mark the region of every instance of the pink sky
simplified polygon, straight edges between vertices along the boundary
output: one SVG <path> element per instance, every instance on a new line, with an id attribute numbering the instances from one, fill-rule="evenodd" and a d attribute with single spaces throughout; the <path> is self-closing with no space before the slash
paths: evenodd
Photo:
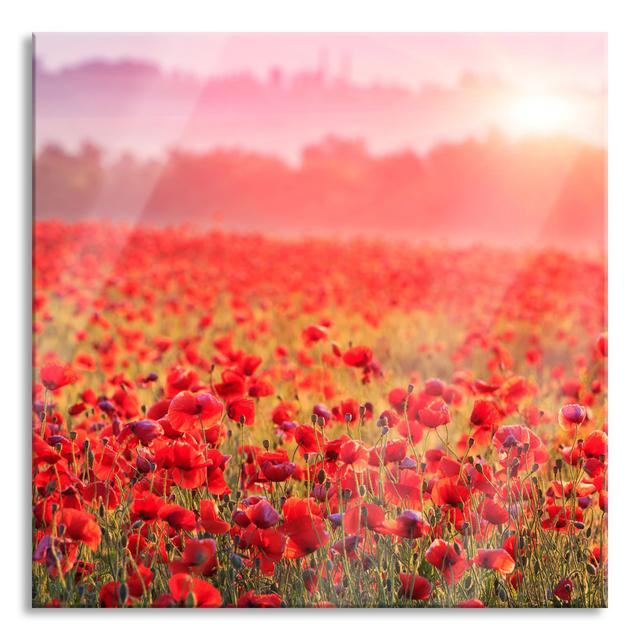
<path id="1" fill-rule="evenodd" d="M 37 54 L 46 67 L 54 69 L 95 58 L 110 60 L 137 58 L 153 61 L 167 70 L 182 70 L 202 75 L 221 74 L 243 70 L 265 75 L 271 67 L 278 66 L 288 72 L 316 67 L 321 59 L 329 73 L 339 73 L 348 65 L 352 80 L 361 82 L 384 81 L 416 87 L 424 83 L 452 85 L 465 72 L 496 76 L 504 80 L 522 85 L 525 89 L 544 90 L 560 86 L 574 86 L 594 90 L 605 89 L 607 82 L 607 38 L 605 33 L 258 33 L 232 34 L 177 33 L 37 33 Z"/>

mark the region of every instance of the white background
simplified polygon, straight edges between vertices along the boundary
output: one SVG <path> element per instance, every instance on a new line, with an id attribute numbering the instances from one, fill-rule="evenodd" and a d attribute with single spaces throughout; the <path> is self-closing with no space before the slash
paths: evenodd
<path id="1" fill-rule="evenodd" d="M 490 637 L 523 638 L 626 638 L 636 634 L 638 608 L 640 533 L 639 525 L 640 413 L 639 293 L 640 141 L 640 43 L 639 22 L 632 2 L 546 1 L 401 1 L 258 1 L 126 0 L 79 1 L 69 0 L 3 2 L 1 49 L 0 219 L 2 224 L 0 334 L 0 492 L 0 579 L 3 637 L 12 638 L 26 633 L 48 638 L 126 638 L 237 637 L 264 640 L 290 638 L 341 637 L 398 639 L 414 636 L 481 639 Z M 30 370 L 29 353 L 31 336 L 30 303 L 30 68 L 26 60 L 30 33 L 38 31 L 605 31 L 609 33 L 609 141 L 610 433 L 610 608 L 602 611 L 552 610 L 275 611 L 30 611 L 30 520 L 29 497 Z"/>

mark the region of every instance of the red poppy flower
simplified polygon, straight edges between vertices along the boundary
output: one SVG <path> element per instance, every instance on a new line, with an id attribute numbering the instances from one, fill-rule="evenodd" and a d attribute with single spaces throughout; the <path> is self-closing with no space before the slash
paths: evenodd
<path id="1" fill-rule="evenodd" d="M 243 395 L 245 391 L 245 378 L 243 374 L 233 370 L 229 369 L 222 372 L 222 382 L 215 385 L 215 390 L 218 396 L 219 396 L 225 400 L 229 400 Z"/>
<path id="2" fill-rule="evenodd" d="M 363 346 L 357 346 L 349 349 L 343 354 L 343 359 L 346 365 L 358 368 L 363 368 L 371 364 L 373 357 L 373 352 L 369 347 Z"/>
<path id="3" fill-rule="evenodd" d="M 550 529 L 564 533 L 574 529 L 574 522 L 583 523 L 583 513 L 581 507 L 576 507 L 572 510 L 571 505 L 563 506 L 551 504 L 546 506 L 546 511 L 547 517 L 541 520 L 541 526 L 545 529 Z"/>
<path id="4" fill-rule="evenodd" d="M 296 469 L 296 465 L 288 459 L 288 454 L 284 451 L 276 451 L 272 452 L 264 452 L 259 455 L 257 461 L 260 468 L 266 479 L 273 482 L 282 482 L 289 478 Z"/>
<path id="5" fill-rule="evenodd" d="M 586 438 L 583 444 L 582 448 L 586 457 L 589 458 L 599 458 L 607 455 L 608 437 L 604 431 L 597 430 L 591 432 Z"/>
<path id="6" fill-rule="evenodd" d="M 267 529 L 278 523 L 280 518 L 278 513 L 266 499 L 260 499 L 254 504 L 248 507 L 245 512 L 250 522 L 254 524 L 261 529 Z"/>
<path id="7" fill-rule="evenodd" d="M 457 477 L 446 477 L 436 482 L 431 491 L 431 497 L 435 505 L 448 505 L 454 507 L 459 507 L 469 499 L 470 494 L 469 490 L 465 485 L 461 483 Z"/>
<path id="8" fill-rule="evenodd" d="M 172 399 L 168 409 L 167 417 L 173 429 L 182 432 L 186 432 L 196 428 L 209 427 L 218 421 L 222 415 L 223 409 L 222 403 L 209 393 L 201 393 L 195 394 L 189 391 L 181 391 Z"/>
<path id="9" fill-rule="evenodd" d="M 231 401 L 227 406 L 227 413 L 230 419 L 236 422 L 240 422 L 244 418 L 244 425 L 253 425 L 255 418 L 255 406 L 253 400 L 238 398 Z"/>
<path id="10" fill-rule="evenodd" d="M 554 595 L 555 595 L 560 599 L 564 601 L 568 602 L 572 599 L 574 584 L 573 586 L 573 581 L 569 578 L 564 578 L 558 582 L 553 591 Z"/>
<path id="11" fill-rule="evenodd" d="M 182 391 L 189 391 L 198 385 L 198 375 L 193 371 L 184 369 L 176 365 L 169 373 L 167 377 L 166 388 L 166 395 L 168 398 L 172 398 Z"/>
<path id="12" fill-rule="evenodd" d="M 76 542 L 83 543 L 93 551 L 97 550 L 101 540 L 101 530 L 94 516 L 91 514 L 81 510 L 72 508 L 64 508 L 61 515 L 57 519 L 64 527 L 64 538 Z"/>
<path id="13" fill-rule="evenodd" d="M 326 339 L 328 334 L 328 330 L 327 327 L 320 325 L 311 325 L 304 328 L 301 334 L 306 347 L 308 347 L 317 342 Z"/>
<path id="14" fill-rule="evenodd" d="M 172 470 L 172 478 L 177 485 L 186 489 L 194 489 L 203 485 L 207 477 L 207 462 L 203 453 L 187 442 L 177 442 L 172 448 L 173 459 Z"/>
<path id="15" fill-rule="evenodd" d="M 172 576 L 168 582 L 171 595 L 178 606 L 185 606 L 201 608 L 213 608 L 220 607 L 222 603 L 222 598 L 219 590 L 209 583 L 203 580 L 195 578 L 186 573 L 179 573 Z"/>
<path id="16" fill-rule="evenodd" d="M 421 538 L 424 534 L 424 526 L 421 514 L 415 511 L 409 510 L 404 510 L 397 518 L 390 520 L 386 520 L 376 530 L 381 533 L 387 534 L 409 539 Z"/>
<path id="17" fill-rule="evenodd" d="M 482 568 L 495 570 L 505 576 L 513 572 L 515 566 L 515 562 L 512 556 L 504 549 L 478 549 L 476 555 L 473 559 L 474 563 Z"/>
<path id="18" fill-rule="evenodd" d="M 172 574 L 189 573 L 197 575 L 208 576 L 212 574 L 218 567 L 218 563 L 216 555 L 216 545 L 214 540 L 210 538 L 198 539 L 194 538 L 187 541 L 181 558 L 175 560 L 170 563 L 170 569 Z"/>
<path id="19" fill-rule="evenodd" d="M 382 526 L 384 519 L 384 510 L 379 506 L 373 503 L 365 503 L 352 506 L 345 512 L 342 523 L 346 534 L 353 534 L 358 533 L 364 527 L 374 530 Z"/>
<path id="20" fill-rule="evenodd" d="M 239 596 L 236 606 L 239 608 L 278 608 L 282 607 L 282 600 L 279 595 L 274 593 L 270 594 L 257 594 L 252 590 L 251 590 Z"/>
<path id="21" fill-rule="evenodd" d="M 368 467 L 369 452 L 367 448 L 363 446 L 361 442 L 349 439 L 347 440 L 341 445 L 339 453 L 339 460 L 343 462 L 344 464 L 352 467 L 355 472 L 360 472 Z"/>
<path id="22" fill-rule="evenodd" d="M 321 432 L 310 426 L 304 425 L 298 425 L 294 431 L 294 437 L 302 452 L 305 453 L 315 453 L 319 452 L 323 444 L 323 437 Z"/>
<path id="23" fill-rule="evenodd" d="M 401 597 L 416 600 L 426 600 L 430 597 L 432 590 L 432 586 L 430 582 L 422 576 L 404 573 L 400 573 L 399 576 L 401 584 L 398 594 Z"/>
<path id="24" fill-rule="evenodd" d="M 148 446 L 157 438 L 163 435 L 164 431 L 159 422 L 149 419 L 143 419 L 126 424 L 121 431 L 118 441 L 123 442 L 133 440 L 134 444 L 137 442 L 144 446 Z"/>
<path id="25" fill-rule="evenodd" d="M 131 508 L 131 512 L 132 516 L 145 521 L 153 520 L 157 518 L 159 509 L 165 505 L 165 502 L 158 496 L 149 492 L 145 492 L 134 499 Z"/>
<path id="26" fill-rule="evenodd" d="M 40 370 L 40 378 L 43 386 L 49 390 L 55 390 L 76 382 L 79 378 L 78 374 L 69 365 L 57 362 L 51 362 L 42 366 Z"/>
<path id="27" fill-rule="evenodd" d="M 426 560 L 440 571 L 445 581 L 449 584 L 455 584 L 460 580 L 467 568 L 467 562 L 462 547 L 457 541 L 453 543 L 448 543 L 441 539 L 436 539 L 431 544 L 425 555 Z"/>
<path id="28" fill-rule="evenodd" d="M 286 500 L 283 507 L 284 524 L 281 529 L 289 538 L 285 552 L 286 557 L 295 558 L 303 556 L 313 552 L 329 542 L 329 535 L 322 518 L 320 508 L 313 498 L 307 499 L 291 497 Z"/>
<path id="29" fill-rule="evenodd" d="M 460 601 L 456 606 L 459 608 L 485 608 L 485 606 L 480 599 L 469 599 L 468 600 Z"/>
<path id="30" fill-rule="evenodd" d="M 158 517 L 166 521 L 173 529 L 191 531 L 196 528 L 196 519 L 194 513 L 190 510 L 175 504 L 166 504 L 158 510 Z"/>
<path id="31" fill-rule="evenodd" d="M 584 406 L 577 404 L 569 404 L 564 406 L 559 410 L 558 417 L 558 421 L 561 427 L 565 429 L 571 429 L 579 427 L 585 420 L 587 416 L 587 411 Z"/>
<path id="32" fill-rule="evenodd" d="M 215 502 L 208 500 L 202 500 L 200 503 L 200 518 L 199 522 L 203 529 L 209 533 L 214 534 L 222 534 L 230 530 L 230 525 L 219 516 L 217 506 Z"/>
<path id="33" fill-rule="evenodd" d="M 143 564 L 131 564 L 128 569 L 127 588 L 128 586 L 129 595 L 134 598 L 139 598 L 143 596 L 145 591 L 149 589 L 154 576 L 154 572 Z"/>
<path id="34" fill-rule="evenodd" d="M 433 429 L 448 424 L 451 419 L 448 406 L 442 399 L 437 399 L 430 402 L 418 412 L 420 422 L 427 427 Z"/>
<path id="35" fill-rule="evenodd" d="M 497 502 L 489 498 L 485 498 L 480 505 L 478 511 L 480 516 L 492 524 L 497 525 L 506 523 L 509 519 L 509 514 L 506 508 Z"/>

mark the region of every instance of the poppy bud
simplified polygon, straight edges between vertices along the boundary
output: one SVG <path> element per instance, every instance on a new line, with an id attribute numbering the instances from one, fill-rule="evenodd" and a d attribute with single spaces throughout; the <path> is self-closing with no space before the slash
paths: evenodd
<path id="1" fill-rule="evenodd" d="M 345 413 L 344 418 L 346 423 L 350 423 L 352 421 L 352 417 L 351 413 L 347 413 L 349 412 Z"/>
<path id="2" fill-rule="evenodd" d="M 472 437 L 471 436 L 468 440 L 468 446 L 471 447 L 474 445 L 475 441 L 476 440 Z"/>
<path id="3" fill-rule="evenodd" d="M 326 422 L 324 417 L 323 416 L 319 416 L 318 419 L 318 425 L 322 428 L 325 426 Z"/>
<path id="4" fill-rule="evenodd" d="M 319 473 L 318 474 L 318 482 L 321 484 L 323 484 L 326 478 L 326 474 L 324 470 L 325 469 L 320 469 Z"/>
<path id="5" fill-rule="evenodd" d="M 233 567 L 239 570 L 242 566 L 242 558 L 238 555 L 234 553 L 233 552 L 230 556 L 230 560 Z M 239 539 L 239 536 L 235 536 L 238 537 Z"/>
<path id="6" fill-rule="evenodd" d="M 414 389 L 414 385 L 410 383 L 409 383 L 407 387 L 407 393 L 410 394 L 412 393 Z"/>
<path id="7" fill-rule="evenodd" d="M 188 608 L 193 608 L 197 607 L 197 599 L 193 591 L 189 591 L 185 600 L 185 607 Z"/>
<path id="8" fill-rule="evenodd" d="M 128 586 L 127 586 L 126 582 L 121 582 L 118 588 L 118 600 L 120 604 L 124 604 L 128 598 L 129 594 Z"/>
<path id="9" fill-rule="evenodd" d="M 315 413 L 312 413 L 311 416 L 311 421 L 312 425 L 315 425 L 317 423 L 318 417 Z"/>
<path id="10" fill-rule="evenodd" d="M 359 414 L 361 418 L 364 418 L 366 413 L 366 406 L 364 405 L 360 405 L 359 410 Z"/>
<path id="11" fill-rule="evenodd" d="M 361 485 L 358 490 L 360 497 L 364 497 L 366 491 L 365 487 Z"/>
<path id="12" fill-rule="evenodd" d="M 270 446 L 269 440 L 265 439 L 262 443 L 265 450 L 269 451 L 269 444 Z"/>
<path id="13" fill-rule="evenodd" d="M 590 563 L 588 564 L 587 565 L 587 571 L 589 574 L 590 575 L 595 576 L 597 573 L 597 568 L 593 565 Z"/>

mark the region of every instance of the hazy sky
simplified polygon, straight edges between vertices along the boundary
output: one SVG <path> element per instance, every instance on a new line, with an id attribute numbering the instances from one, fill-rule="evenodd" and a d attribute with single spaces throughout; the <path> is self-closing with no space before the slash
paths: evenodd
<path id="1" fill-rule="evenodd" d="M 606 87 L 607 79 L 606 33 L 359 33 L 250 33 L 242 34 L 166 33 L 36 33 L 36 54 L 46 67 L 53 70 L 89 59 L 119 60 L 125 58 L 147 59 L 168 70 L 181 70 L 203 75 L 214 75 L 246 70 L 263 75 L 273 66 L 279 66 L 287 72 L 317 67 L 321 61 L 330 74 L 337 74 L 349 68 L 352 80 L 362 82 L 382 81 L 414 86 L 429 83 L 452 85 L 465 72 L 494 76 L 522 85 L 525 89 L 543 90 L 560 86 L 574 86 L 597 90 Z"/>

